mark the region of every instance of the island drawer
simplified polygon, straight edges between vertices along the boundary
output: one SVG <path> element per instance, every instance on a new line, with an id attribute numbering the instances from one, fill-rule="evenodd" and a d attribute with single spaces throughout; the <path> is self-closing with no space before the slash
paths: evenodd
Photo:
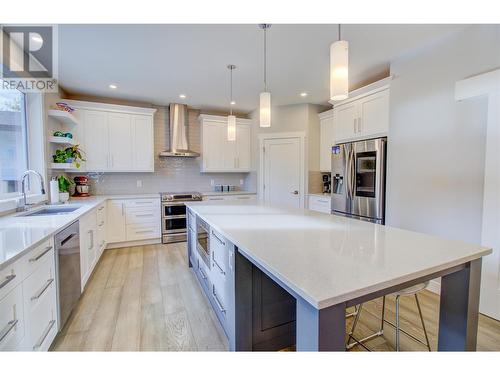
<path id="1" fill-rule="evenodd" d="M 52 237 L 39 245 L 23 258 L 23 262 L 25 263 L 25 277 L 30 275 L 49 259 L 53 262 L 55 262 L 55 259 L 53 243 L 53 239 Z"/>
<path id="2" fill-rule="evenodd" d="M 132 224 L 136 224 L 154 222 L 159 222 L 160 220 L 159 216 L 159 212 L 157 208 L 134 208 L 132 209 L 126 208 L 126 222 L 128 225 Z"/>
<path id="3" fill-rule="evenodd" d="M 23 307 L 23 301 L 22 286 L 18 285 L 0 300 L 0 351 L 8 351 L 15 350 L 23 338 L 25 333 Z"/>

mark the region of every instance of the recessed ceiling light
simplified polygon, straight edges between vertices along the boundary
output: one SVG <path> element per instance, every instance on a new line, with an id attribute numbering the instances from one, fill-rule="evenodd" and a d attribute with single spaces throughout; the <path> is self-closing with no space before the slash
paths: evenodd
<path id="1" fill-rule="evenodd" d="M 231 105 L 235 105 L 237 103 L 235 101 L 231 101 L 230 103 Z"/>
<path id="2" fill-rule="evenodd" d="M 308 94 L 305 92 L 301 92 L 303 93 L 300 93 L 301 98 L 302 97 L 306 97 Z"/>
<path id="3" fill-rule="evenodd" d="M 115 90 L 113 89 L 117 89 L 117 86 L 115 84 L 111 84 L 110 83 L 109 88 Z"/>
<path id="4" fill-rule="evenodd" d="M 179 98 L 184 99 L 186 98 L 186 95 L 185 94 L 181 94 L 180 93 Z"/>

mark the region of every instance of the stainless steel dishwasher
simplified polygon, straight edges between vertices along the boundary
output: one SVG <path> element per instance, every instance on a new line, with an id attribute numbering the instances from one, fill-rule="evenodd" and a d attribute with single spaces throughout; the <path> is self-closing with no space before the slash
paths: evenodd
<path id="1" fill-rule="evenodd" d="M 55 237 L 56 263 L 57 261 L 58 278 L 57 291 L 58 289 L 59 321 L 59 331 L 63 328 L 74 307 L 77 304 L 81 294 L 80 248 L 79 227 L 79 222 L 76 221 L 57 233 Z"/>

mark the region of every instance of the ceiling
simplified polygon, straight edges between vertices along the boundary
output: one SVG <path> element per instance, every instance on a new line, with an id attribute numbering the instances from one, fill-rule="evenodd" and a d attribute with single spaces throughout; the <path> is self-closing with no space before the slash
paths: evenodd
<path id="1" fill-rule="evenodd" d="M 263 88 L 263 34 L 257 25 L 60 25 L 59 30 L 59 79 L 61 87 L 70 93 L 146 102 L 161 105 L 182 101 L 195 108 L 217 110 L 226 109 L 229 102 L 229 72 L 226 66 L 231 63 L 238 66 L 233 75 L 235 108 L 238 112 L 250 112 L 258 106 L 258 94 Z M 338 25 L 293 25 L 275 24 L 268 31 L 268 85 L 272 95 L 273 105 L 304 103 L 327 104 L 329 97 L 329 46 L 337 37 Z M 342 26 L 342 37 L 349 41 L 350 88 L 354 89 L 386 75 L 391 61 L 429 43 L 462 29 L 464 25 L 351 25 Z M 118 85 L 116 91 L 109 88 L 110 84 Z M 300 97 L 300 92 L 308 92 L 308 97 Z M 178 94 L 185 94 L 188 98 L 181 100 Z"/>

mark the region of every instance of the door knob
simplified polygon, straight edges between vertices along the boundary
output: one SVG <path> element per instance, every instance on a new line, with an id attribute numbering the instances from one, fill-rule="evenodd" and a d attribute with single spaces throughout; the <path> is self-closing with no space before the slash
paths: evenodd
<path id="1" fill-rule="evenodd" d="M 295 190 L 291 192 L 292 194 L 297 195 L 299 194 L 299 191 L 297 190 Z"/>

